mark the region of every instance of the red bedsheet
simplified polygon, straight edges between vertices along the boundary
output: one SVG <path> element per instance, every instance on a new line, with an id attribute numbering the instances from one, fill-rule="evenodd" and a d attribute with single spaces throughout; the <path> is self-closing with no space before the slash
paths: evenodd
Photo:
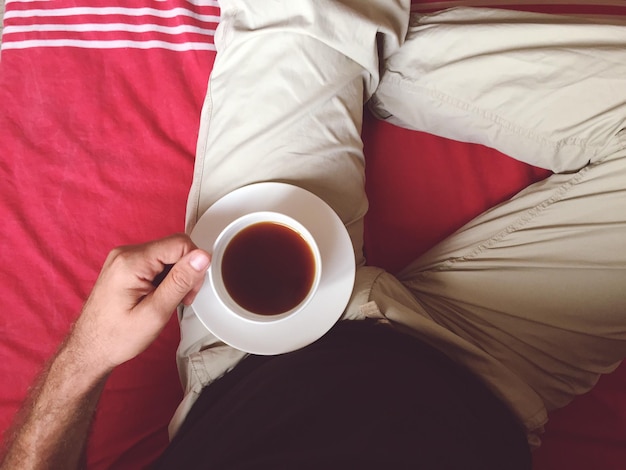
<path id="1" fill-rule="evenodd" d="M 80 2 L 64 0 L 54 2 L 14 0 L 7 2 L 0 67 L 0 220 L 3 224 L 0 251 L 0 432 L 5 432 L 33 380 L 75 320 L 108 251 L 116 245 L 141 242 L 183 230 L 185 201 L 191 178 L 200 109 L 213 59 L 212 36 L 219 12 L 216 2 L 129 0 L 122 9 L 103 0 Z M 504 200 L 548 173 L 516 162 L 492 150 L 395 128 L 367 117 L 364 130 L 367 161 L 367 188 L 372 206 L 366 220 L 366 251 L 369 262 L 394 271 L 485 209 Z M 179 336 L 174 319 L 162 335 L 143 355 L 114 371 L 103 394 L 88 451 L 89 468 L 143 468 L 167 445 L 167 424 L 182 395 L 173 358 Z M 537 470 L 623 470 L 626 460 L 626 366 L 603 378 L 596 389 L 550 417 L 543 447 L 535 456 Z M 574 13 L 624 14 L 624 1 L 605 5 L 558 7 Z M 460 2 L 416 2 L 417 8 L 434 9 Z M 553 7 L 524 6 L 547 11 Z"/>

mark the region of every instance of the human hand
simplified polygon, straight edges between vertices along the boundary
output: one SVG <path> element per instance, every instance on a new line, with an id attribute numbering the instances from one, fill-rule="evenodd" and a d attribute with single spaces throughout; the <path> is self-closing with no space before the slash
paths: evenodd
<path id="1" fill-rule="evenodd" d="M 95 373 L 108 373 L 116 366 L 131 359 L 143 351 L 154 341 L 168 321 L 179 303 L 190 305 L 202 285 L 211 257 L 205 252 L 196 248 L 187 235 L 175 235 L 170 237 L 140 245 L 116 248 L 109 254 L 91 293 L 65 345 L 79 355 L 88 367 L 93 367 Z M 174 265 L 159 285 L 155 287 L 153 281 L 167 266 Z"/>

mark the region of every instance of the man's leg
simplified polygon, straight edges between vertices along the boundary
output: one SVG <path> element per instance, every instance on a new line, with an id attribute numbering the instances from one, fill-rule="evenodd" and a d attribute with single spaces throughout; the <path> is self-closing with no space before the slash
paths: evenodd
<path id="1" fill-rule="evenodd" d="M 379 46 L 386 57 L 396 50 L 404 39 L 408 25 L 409 0 L 343 0 L 253 1 L 221 0 L 222 19 L 216 34 L 217 55 L 203 109 L 195 170 L 187 211 L 187 232 L 191 231 L 199 217 L 219 198 L 244 185 L 265 181 L 281 181 L 302 187 L 316 194 L 330 205 L 345 223 L 353 243 L 357 264 L 364 264 L 362 249 L 363 217 L 367 208 L 364 186 L 364 162 L 360 135 L 363 103 L 378 85 Z M 218 343 L 198 321 L 190 308 L 181 314 L 181 344 L 178 351 L 179 370 L 187 391 L 198 390 L 234 365 L 243 354 Z"/>
<path id="2" fill-rule="evenodd" d="M 374 110 L 382 117 L 401 125 L 459 140 L 489 145 L 523 161 L 561 172 L 526 189 L 511 200 L 483 214 L 409 266 L 400 277 L 432 320 L 487 352 L 520 377 L 540 395 L 548 409 L 558 408 L 593 386 L 600 374 L 612 371 L 626 354 L 626 107 L 626 28 L 604 25 L 582 24 L 580 20 L 495 10 L 459 9 L 416 19 L 401 50 L 388 60 L 374 103 Z"/>
<path id="3" fill-rule="evenodd" d="M 379 37 L 387 54 L 397 49 L 404 38 L 408 24 L 408 1 L 370 1 L 365 3 L 357 0 L 329 1 L 278 1 L 262 2 L 221 0 L 222 18 L 215 40 L 218 51 L 203 111 L 194 177 L 187 209 L 187 231 L 191 230 L 196 221 L 216 200 L 243 185 L 263 181 L 281 181 L 293 183 L 317 194 L 335 209 L 350 231 L 358 264 L 362 264 L 362 219 L 367 207 L 364 190 L 364 165 L 360 133 L 364 99 L 372 94 L 378 83 L 378 45 Z"/>

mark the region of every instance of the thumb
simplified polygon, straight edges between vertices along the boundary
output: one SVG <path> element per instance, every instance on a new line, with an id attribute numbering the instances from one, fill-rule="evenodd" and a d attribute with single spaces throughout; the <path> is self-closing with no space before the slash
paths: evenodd
<path id="1" fill-rule="evenodd" d="M 156 313 L 168 318 L 185 297 L 192 292 L 199 290 L 205 278 L 207 269 L 210 263 L 210 256 L 205 252 L 201 250 L 193 250 L 178 261 L 172 268 L 165 278 L 155 290 L 142 302 L 148 305 Z"/>

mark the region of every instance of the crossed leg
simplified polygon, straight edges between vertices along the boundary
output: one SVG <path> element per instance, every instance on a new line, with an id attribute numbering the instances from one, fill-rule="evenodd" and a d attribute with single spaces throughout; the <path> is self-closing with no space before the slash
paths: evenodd
<path id="1" fill-rule="evenodd" d="M 456 9 L 413 20 L 405 45 L 386 62 L 386 69 L 372 105 L 376 113 L 396 124 L 458 140 L 483 144 L 497 149 L 517 159 L 558 173 L 528 188 L 509 201 L 481 215 L 407 267 L 399 276 L 428 315 L 437 323 L 489 354 L 516 374 L 540 396 L 548 410 L 560 407 L 595 384 L 600 374 L 612 371 L 626 355 L 626 98 L 626 31 L 624 27 L 590 23 L 571 18 L 485 9 Z"/>

